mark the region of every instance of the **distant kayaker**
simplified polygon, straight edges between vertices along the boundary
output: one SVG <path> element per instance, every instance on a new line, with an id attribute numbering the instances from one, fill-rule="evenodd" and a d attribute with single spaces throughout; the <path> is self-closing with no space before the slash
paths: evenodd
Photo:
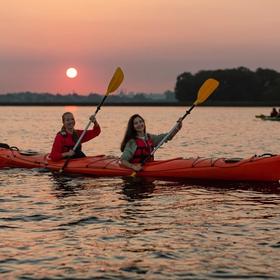
<path id="1" fill-rule="evenodd" d="M 277 117 L 278 115 L 277 109 L 275 108 L 273 108 L 270 114 L 270 117 Z"/>
<path id="2" fill-rule="evenodd" d="M 134 114 L 134 115 L 130 117 L 124 137 L 121 144 L 121 150 L 122 154 L 121 158 L 121 162 L 124 166 L 132 169 L 137 172 L 141 170 L 142 168 L 141 164 L 146 158 L 150 157 L 151 153 L 156 145 L 167 135 L 166 133 L 157 135 L 146 133 L 146 127 L 144 119 L 138 114 Z M 182 127 L 182 123 L 180 120 L 177 125 L 177 128 L 168 140 L 172 139 Z M 148 160 L 152 161 L 153 157 Z"/>
<path id="3" fill-rule="evenodd" d="M 73 149 L 80 136 L 83 132 L 83 130 L 78 130 L 74 129 L 75 125 L 75 120 L 74 115 L 70 112 L 65 112 L 62 116 L 62 121 L 63 125 L 61 129 L 57 134 L 55 138 L 53 143 L 52 150 L 49 156 L 52 160 L 57 161 L 66 158 L 80 158 L 85 156 L 81 149 L 81 143 L 74 152 Z M 96 137 L 101 133 L 101 129 L 93 114 L 89 119 L 94 125 L 92 130 L 87 130 L 80 143 L 86 142 Z"/>

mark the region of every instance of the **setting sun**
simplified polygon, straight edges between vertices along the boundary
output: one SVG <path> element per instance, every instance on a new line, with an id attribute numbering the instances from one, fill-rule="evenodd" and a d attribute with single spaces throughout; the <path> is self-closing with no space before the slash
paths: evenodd
<path id="1" fill-rule="evenodd" d="M 76 69 L 72 67 L 70 69 L 69 67 L 66 71 L 66 73 L 67 77 L 71 78 L 75 78 L 76 77 L 78 73 Z"/>

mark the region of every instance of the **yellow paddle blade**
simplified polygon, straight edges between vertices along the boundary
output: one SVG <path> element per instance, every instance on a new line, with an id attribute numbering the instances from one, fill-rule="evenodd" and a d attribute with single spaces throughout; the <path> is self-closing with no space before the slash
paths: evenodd
<path id="1" fill-rule="evenodd" d="M 107 89 L 106 96 L 110 93 L 114 91 L 119 87 L 122 82 L 124 78 L 124 75 L 122 69 L 119 67 L 118 67 L 115 72 L 111 80 Z"/>
<path id="2" fill-rule="evenodd" d="M 203 103 L 215 90 L 219 85 L 219 81 L 218 81 L 214 79 L 210 78 L 211 79 L 207 79 L 202 85 L 199 90 L 197 99 L 194 104 L 195 105 L 197 105 Z"/>

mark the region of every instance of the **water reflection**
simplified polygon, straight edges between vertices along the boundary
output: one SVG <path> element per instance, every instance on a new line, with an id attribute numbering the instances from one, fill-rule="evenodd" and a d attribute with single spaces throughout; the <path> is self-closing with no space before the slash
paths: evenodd
<path id="1" fill-rule="evenodd" d="M 129 178 L 124 178 L 123 181 L 122 189 L 122 193 L 126 196 L 123 197 L 129 201 L 132 201 L 144 199 L 151 197 L 153 192 L 155 188 L 155 185 L 153 180 L 144 180 L 140 178 L 141 179 Z"/>
<path id="2" fill-rule="evenodd" d="M 58 174 L 52 173 L 50 176 L 51 180 L 53 183 L 54 193 L 56 197 L 60 199 L 65 198 L 71 196 L 77 196 L 83 190 L 93 188 L 104 187 L 102 178 L 92 178 L 72 176 L 64 176 Z M 153 192 L 155 188 L 154 180 L 150 180 L 135 178 L 122 178 L 121 182 L 117 180 L 112 181 L 113 185 L 119 189 L 121 189 L 121 193 L 125 195 L 124 198 L 129 201 L 133 201 L 137 199 L 144 199 L 150 197 Z"/>
<path id="3" fill-rule="evenodd" d="M 67 176 L 63 176 L 52 173 L 51 177 L 52 183 L 53 181 L 54 192 L 55 196 L 59 199 L 78 195 L 80 190 L 83 189 L 83 183 L 81 182 L 82 178 L 79 179 Z"/>
<path id="4" fill-rule="evenodd" d="M 178 188 L 204 188 L 210 190 L 208 191 L 214 190 L 219 191 L 223 190 L 227 191 L 236 190 L 244 190 L 253 191 L 272 194 L 280 194 L 280 184 L 276 182 L 249 182 L 243 181 L 245 182 L 235 181 L 237 182 L 231 181 L 211 181 L 203 180 L 205 181 L 197 180 L 189 180 L 187 181 L 167 182 L 163 185 L 169 185 L 172 189 L 172 186 Z M 156 181 L 159 182 L 161 181 Z"/>
<path id="5" fill-rule="evenodd" d="M 254 183 L 250 182 L 249 182 L 210 182 L 206 183 L 202 183 L 198 185 L 195 186 L 199 186 L 208 190 L 209 191 L 220 191 L 218 192 L 224 191 L 228 192 L 233 191 L 248 191 L 267 194 L 280 194 L 280 187 L 278 183 L 255 182 Z"/>
<path id="6" fill-rule="evenodd" d="M 50 173 L 44 173 L 40 170 L 7 169 L 0 172 L 0 217 L 1 225 L 0 236 L 1 244 L 0 249 L 2 274 L 7 279 L 41 279 L 47 276 L 52 279 L 91 279 L 159 279 L 260 278 L 279 279 L 279 272 L 279 220 L 280 190 L 278 185 L 265 184 L 190 182 L 174 183 L 159 181 L 139 183 L 126 181 L 121 178 L 98 178 L 61 176 L 55 177 Z M 256 121 L 254 115 L 261 113 L 259 108 L 221 108 L 199 107 L 200 112 L 192 116 L 176 138 L 157 152 L 156 159 L 165 159 L 179 156 L 249 157 L 254 154 L 275 153 L 279 150 L 279 134 L 272 138 L 268 130 L 279 132 L 278 124 Z M 2 140 L 25 150 L 30 149 L 37 151 L 48 152 L 52 144 L 54 134 L 59 128 L 57 120 L 65 108 L 59 107 L 38 108 L 34 107 L 2 107 Z M 83 147 L 86 154 L 113 154 L 119 157 L 119 146 L 128 118 L 135 111 L 135 107 L 104 107 L 105 112 L 99 116 L 103 129 L 102 135 Z M 153 133 L 162 133 L 182 112 L 182 108 L 150 108 L 141 107 L 139 113 L 152 122 L 148 125 Z M 87 120 L 92 111 L 92 107 L 78 107 L 80 123 Z M 40 131 L 43 126 L 45 130 L 34 135 L 34 130 Z"/>
<path id="7" fill-rule="evenodd" d="M 212 192 L 226 192 L 242 190 L 243 191 L 251 191 L 266 194 L 273 194 L 280 195 L 280 187 L 279 183 L 270 183 L 262 182 L 264 183 L 250 182 L 221 182 L 201 181 L 173 182 L 175 183 L 160 181 L 156 181 L 151 178 L 147 179 L 139 178 L 134 178 L 128 177 L 119 179 L 113 178 L 95 178 L 91 177 L 65 176 L 52 173 L 50 176 L 54 187 L 54 194 L 59 198 L 74 196 L 78 195 L 82 190 L 103 187 L 113 186 L 121 190 L 121 192 L 124 196 L 123 198 L 129 201 L 133 201 L 139 199 L 151 198 L 156 186 L 171 189 L 176 188 L 177 192 L 180 189 L 198 188 L 205 189 Z"/>

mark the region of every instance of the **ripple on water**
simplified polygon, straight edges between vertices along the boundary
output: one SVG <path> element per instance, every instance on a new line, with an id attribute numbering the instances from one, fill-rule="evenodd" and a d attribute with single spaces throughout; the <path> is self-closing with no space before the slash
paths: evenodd
<path id="1" fill-rule="evenodd" d="M 137 185 L 126 182 L 118 178 L 55 177 L 51 173 L 40 170 L 6 169 L 0 172 L 0 278 L 9 279 L 118 279 L 279 279 L 280 245 L 279 209 L 280 201 L 280 186 L 268 184 L 193 183 L 168 183 L 157 181 Z M 181 134 L 158 151 L 157 157 L 162 158 L 182 156 L 217 156 L 246 157 L 267 152 L 277 153 L 279 146 L 278 135 L 273 140 L 268 133 L 262 133 L 270 129 L 278 131 L 276 125 L 253 120 L 258 108 L 202 108 L 199 114 L 195 114 L 181 130 Z M 3 124 L 6 129 L 2 129 L 3 139 L 9 139 L 12 144 L 23 148 L 48 151 L 54 134 L 57 129 L 57 120 L 64 108 L 22 108 L 0 111 L 6 120 Z M 111 118 L 100 115 L 102 125 L 111 129 L 104 131 L 104 138 L 95 138 L 94 144 L 86 143 L 83 148 L 89 154 L 95 151 L 106 154 L 111 153 L 119 154 L 119 143 L 115 137 L 122 134 L 128 118 L 136 108 L 113 108 L 109 107 Z M 164 115 L 161 108 L 139 108 L 139 112 L 145 116 L 147 120 L 153 119 L 149 126 L 154 133 L 165 131 L 171 120 L 176 120 L 182 112 L 182 108 L 165 108 Z M 93 108 L 77 107 L 79 117 L 86 119 Z M 24 129 L 24 139 L 19 133 L 23 121 L 33 129 Z M 44 142 L 41 134 L 34 134 L 34 130 L 44 127 Z M 40 122 L 35 118 L 33 114 L 40 118 Z M 112 127 L 112 118 L 116 123 Z M 11 130 L 11 136 L 6 133 Z M 108 140 L 104 146 L 104 139 Z"/>

